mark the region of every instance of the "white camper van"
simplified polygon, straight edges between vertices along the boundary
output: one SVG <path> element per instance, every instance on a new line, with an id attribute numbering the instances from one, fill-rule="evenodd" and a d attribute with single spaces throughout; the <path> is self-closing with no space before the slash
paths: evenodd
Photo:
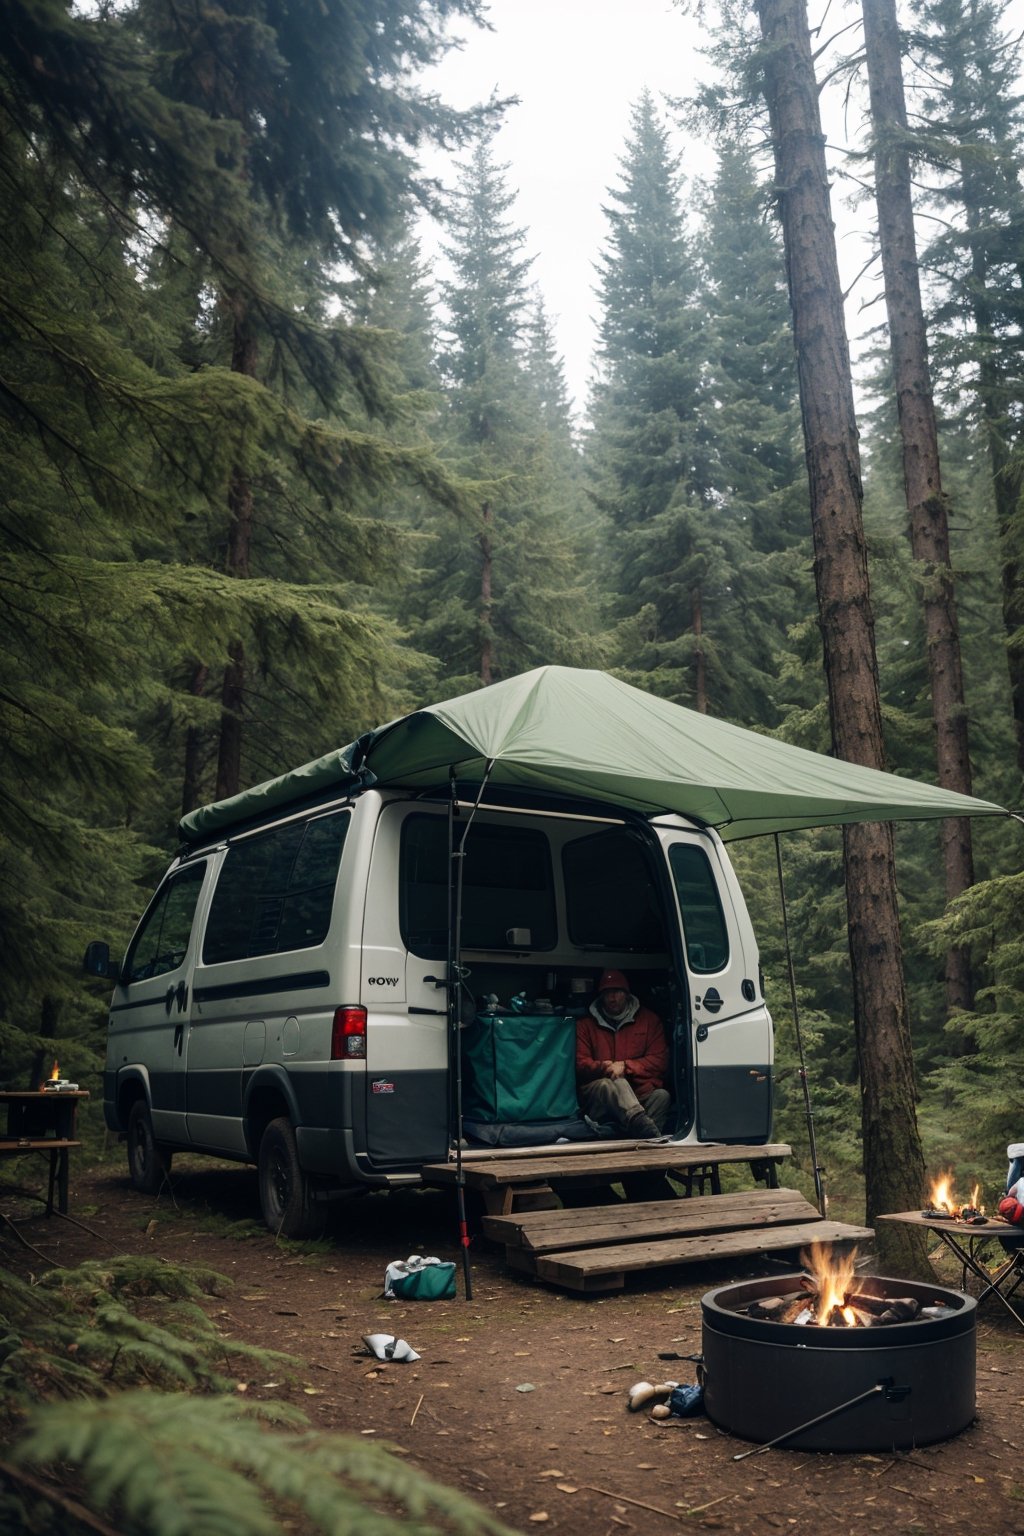
<path id="1" fill-rule="evenodd" d="M 520 1143 L 551 1145 L 576 1105 L 557 1102 L 556 1083 L 574 1094 L 574 1017 L 588 1007 L 601 971 L 614 967 L 664 1022 L 672 1053 L 670 1133 L 681 1142 L 767 1143 L 772 1131 L 772 1025 L 762 992 L 757 947 L 739 886 L 718 833 L 680 815 L 644 813 L 599 800 L 486 780 L 397 788 L 374 782 L 350 749 L 183 823 L 190 838 L 154 895 L 118 968 L 110 1012 L 103 1102 L 108 1126 L 126 1137 L 131 1178 L 139 1189 L 155 1192 L 175 1150 L 257 1163 L 263 1213 L 271 1230 L 295 1236 L 312 1230 L 332 1192 L 418 1181 L 424 1165 L 447 1160 L 460 1135 L 466 1160 L 480 1144 L 480 1119 L 518 1126 Z M 461 930 L 452 948 L 453 866 L 461 864 Z M 86 963 L 93 975 L 111 974 L 106 945 L 92 945 Z M 455 1071 L 461 1074 L 463 1124 L 456 1124 Z"/>
<path id="2" fill-rule="evenodd" d="M 449 924 L 449 807 L 445 800 L 370 791 L 268 820 L 189 849 L 175 860 L 141 921 L 119 970 L 110 1010 L 104 1100 L 107 1125 L 127 1136 L 129 1167 L 137 1188 L 154 1191 L 174 1150 L 190 1150 L 259 1163 L 262 1210 L 271 1229 L 295 1236 L 316 1222 L 316 1197 L 338 1187 L 391 1185 L 416 1179 L 423 1164 L 446 1159 L 454 1139 L 447 995 Z M 760 986 L 757 948 L 740 889 L 719 836 L 672 816 L 647 818 L 520 803 L 479 807 L 465 841 L 459 1015 L 463 1028 L 478 1010 L 493 1020 L 499 1047 L 504 1016 L 551 1036 L 553 1020 L 570 1022 L 545 1048 L 573 1056 L 572 1016 L 585 1008 L 604 968 L 625 970 L 636 993 L 663 1018 L 672 1047 L 673 1135 L 684 1141 L 763 1143 L 771 1138 L 772 1027 Z M 525 1105 L 523 1121 L 543 1127 Z"/>

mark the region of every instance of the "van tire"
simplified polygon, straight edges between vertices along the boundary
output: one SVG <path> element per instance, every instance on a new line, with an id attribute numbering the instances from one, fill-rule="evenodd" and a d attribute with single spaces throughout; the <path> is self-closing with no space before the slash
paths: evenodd
<path id="1" fill-rule="evenodd" d="M 126 1132 L 128 1168 L 133 1187 L 140 1192 L 153 1195 L 159 1192 L 170 1171 L 170 1154 L 157 1143 L 148 1106 L 142 1098 L 134 1100 L 129 1112 Z"/>
<path id="2" fill-rule="evenodd" d="M 273 1235 L 296 1239 L 316 1236 L 319 1230 L 319 1220 L 313 1208 L 309 1179 L 300 1165 L 294 1129 L 287 1117 L 278 1117 L 268 1124 L 260 1141 L 258 1166 L 260 1203 L 265 1223 Z"/>

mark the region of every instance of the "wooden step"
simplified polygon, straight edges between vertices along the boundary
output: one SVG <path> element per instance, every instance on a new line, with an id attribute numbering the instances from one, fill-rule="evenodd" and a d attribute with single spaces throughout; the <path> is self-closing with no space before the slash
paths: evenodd
<path id="1" fill-rule="evenodd" d="M 520 1248 L 533 1253 L 601 1246 L 618 1243 L 755 1227 L 789 1225 L 820 1220 L 820 1213 L 799 1191 L 784 1189 L 756 1189 L 733 1194 L 642 1202 L 618 1202 L 612 1205 L 579 1209 L 540 1210 L 486 1216 L 483 1221 L 484 1235 L 513 1249 Z"/>
<path id="2" fill-rule="evenodd" d="M 814 1241 L 844 1244 L 870 1240 L 874 1235 L 873 1230 L 832 1221 L 816 1221 L 782 1226 L 673 1237 L 658 1241 L 620 1243 L 604 1247 L 531 1255 L 516 1249 L 516 1268 L 529 1268 L 538 1278 L 562 1287 L 578 1291 L 622 1289 L 627 1272 L 799 1249 Z"/>
<path id="3" fill-rule="evenodd" d="M 480 1153 L 474 1150 L 463 1159 L 462 1172 L 466 1187 L 480 1189 L 503 1185 L 599 1178 L 611 1183 L 626 1174 L 660 1170 L 668 1171 L 745 1162 L 762 1163 L 787 1158 L 792 1151 L 788 1144 L 742 1145 L 603 1141 L 590 1144 L 573 1144 L 569 1147 L 554 1146 L 545 1151 L 510 1153 L 506 1148 Z M 455 1162 L 428 1164 L 421 1170 L 424 1184 L 454 1184 L 458 1175 Z"/>

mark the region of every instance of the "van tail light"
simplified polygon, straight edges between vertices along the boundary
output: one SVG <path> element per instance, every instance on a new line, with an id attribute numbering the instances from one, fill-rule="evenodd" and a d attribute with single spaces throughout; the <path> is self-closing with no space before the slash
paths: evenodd
<path id="1" fill-rule="evenodd" d="M 335 1010 L 332 1029 L 331 1060 L 365 1059 L 366 1055 L 367 1010 L 360 1006 L 343 1006 Z"/>

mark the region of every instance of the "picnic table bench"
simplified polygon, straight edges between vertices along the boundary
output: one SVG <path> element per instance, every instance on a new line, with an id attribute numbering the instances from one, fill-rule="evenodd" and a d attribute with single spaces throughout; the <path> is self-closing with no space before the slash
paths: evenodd
<path id="1" fill-rule="evenodd" d="M 873 1230 L 822 1219 L 818 1210 L 796 1190 L 770 1188 L 734 1193 L 583 1209 L 548 1210 L 484 1217 L 484 1233 L 505 1246 L 508 1265 L 549 1283 L 582 1292 L 622 1289 L 627 1272 L 800 1249 L 814 1241 L 842 1244 L 870 1240 Z"/>
<path id="2" fill-rule="evenodd" d="M 78 1102 L 90 1096 L 85 1090 L 0 1090 L 0 1103 L 7 1106 L 7 1133 L 0 1137 L 0 1157 L 7 1158 L 36 1154 L 50 1160 L 46 1212 L 52 1215 L 56 1193 L 58 1211 L 67 1214 L 69 1190 L 69 1151 L 81 1144 L 75 1135 L 75 1122 Z"/>

